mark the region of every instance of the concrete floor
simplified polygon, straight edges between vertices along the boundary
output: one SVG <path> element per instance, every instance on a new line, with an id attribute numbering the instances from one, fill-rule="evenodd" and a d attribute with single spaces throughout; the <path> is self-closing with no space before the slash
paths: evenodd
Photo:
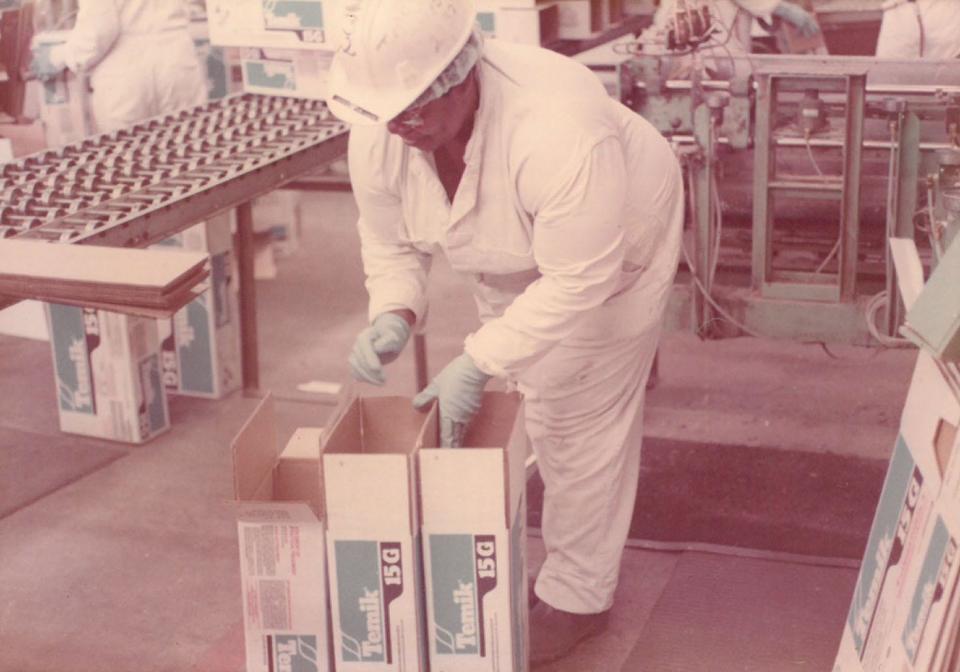
<path id="1" fill-rule="evenodd" d="M 236 393 L 220 401 L 171 398 L 172 430 L 143 446 L 129 446 L 63 435 L 58 430 L 49 346 L 44 342 L 0 335 L 0 488 L 49 474 L 55 486 L 0 520 L 0 672 L 163 671 L 234 672 L 243 668 L 241 609 L 229 444 L 258 400 Z M 856 572 L 849 563 L 826 561 L 825 567 L 774 557 L 628 549 L 611 629 L 551 670 L 693 670 L 829 670 Z M 832 347 L 832 357 L 818 347 L 748 338 L 703 342 L 688 334 L 668 333 L 661 348 L 660 382 L 647 398 L 646 431 L 650 436 L 886 459 L 891 450 L 914 358 L 911 352 Z M 278 262 L 278 278 L 258 282 L 261 388 L 275 393 L 283 439 L 299 425 L 322 425 L 331 409 L 331 397 L 304 395 L 296 386 L 311 381 L 345 381 L 346 357 L 355 334 L 367 320 L 351 194 L 331 192 L 305 196 L 303 239 L 297 254 Z M 456 353 L 476 320 L 464 285 L 439 263 L 434 274 L 428 356 L 434 372 Z M 407 354 L 391 367 L 385 393 L 413 392 L 413 358 Z M 530 538 L 532 570 L 543 559 L 540 540 Z M 71 464 L 82 477 L 69 478 Z"/>

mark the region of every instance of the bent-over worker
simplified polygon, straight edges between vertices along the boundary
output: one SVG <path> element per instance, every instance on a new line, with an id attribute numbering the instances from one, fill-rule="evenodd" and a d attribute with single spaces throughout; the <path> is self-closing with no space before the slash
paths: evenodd
<path id="1" fill-rule="evenodd" d="M 646 381 L 656 351 L 664 310 L 678 261 L 684 204 L 681 171 L 670 145 L 647 121 L 608 96 L 599 80 L 586 67 L 547 49 L 483 39 L 476 28 L 473 0 L 420 1 L 366 0 L 355 14 L 331 69 L 328 102 L 333 113 L 350 123 L 349 172 L 360 215 L 358 223 L 369 302 L 370 325 L 359 334 L 349 360 L 355 377 L 378 385 L 385 381 L 383 365 L 395 359 L 425 316 L 427 277 L 433 254 L 443 253 L 453 269 L 469 279 L 483 325 L 465 339 L 463 353 L 450 362 L 413 401 L 421 409 L 438 400 L 443 446 L 458 446 L 489 379 L 498 377 L 514 383 L 525 396 L 525 422 L 545 486 L 542 531 L 547 555 L 534 586 L 538 600 L 530 612 L 531 658 L 535 664 L 563 656 L 581 640 L 602 630 L 611 607 L 637 489 L 640 454 L 640 426 Z"/>

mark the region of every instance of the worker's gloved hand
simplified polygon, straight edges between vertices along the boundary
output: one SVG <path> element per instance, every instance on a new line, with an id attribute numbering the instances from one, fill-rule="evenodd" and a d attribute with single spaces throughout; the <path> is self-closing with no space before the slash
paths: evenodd
<path id="1" fill-rule="evenodd" d="M 483 389 L 491 376 L 478 369 L 470 356 L 464 353 L 449 363 L 413 401 L 414 406 L 419 410 L 425 409 L 435 398 L 439 402 L 441 447 L 461 447 L 465 429 L 481 405 Z"/>
<path id="2" fill-rule="evenodd" d="M 44 80 L 53 78 L 65 69 L 65 65 L 60 58 L 58 58 L 54 51 L 54 45 L 48 44 L 40 44 L 33 48 L 31 54 L 30 73 L 37 79 Z"/>
<path id="3" fill-rule="evenodd" d="M 810 37 L 820 32 L 820 28 L 814 16 L 801 7 L 788 1 L 784 0 L 773 10 L 773 14 L 796 27 L 799 33 L 805 37 Z"/>
<path id="4" fill-rule="evenodd" d="M 410 336 L 410 326 L 404 318 L 395 313 L 388 312 L 377 316 L 369 327 L 360 332 L 356 339 L 351 353 L 348 359 L 354 378 L 376 385 L 384 385 L 386 378 L 382 366 L 394 361 L 403 349 Z"/>

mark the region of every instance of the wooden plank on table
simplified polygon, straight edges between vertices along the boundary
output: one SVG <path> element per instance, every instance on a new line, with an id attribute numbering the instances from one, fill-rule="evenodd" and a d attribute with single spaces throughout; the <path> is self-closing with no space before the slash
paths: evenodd
<path id="1" fill-rule="evenodd" d="M 206 253 L 196 251 L 66 246 L 34 241 L 2 240 L 0 244 L 0 298 L 33 299 L 92 307 L 151 316 L 166 316 L 185 305 L 204 290 L 197 288 L 209 275 Z"/>
<path id="2" fill-rule="evenodd" d="M 161 294 L 180 284 L 206 262 L 208 255 L 204 252 L 175 249 L 170 250 L 125 248 L 73 245 L 61 245 L 35 241 L 8 239 L 0 241 L 0 281 L 22 282 L 26 280 L 51 285 L 62 283 L 80 287 L 95 286 L 109 286 L 128 289 L 134 294 L 139 288 Z"/>
<path id="3" fill-rule="evenodd" d="M 209 288 L 208 283 L 204 282 L 202 284 L 187 291 L 179 294 L 171 298 L 167 306 L 161 307 L 154 307 L 124 303 L 113 303 L 102 301 L 79 300 L 72 298 L 59 298 L 51 302 L 69 305 L 74 305 L 79 307 L 100 309 L 112 312 L 123 313 L 157 319 L 169 319 L 179 310 L 201 295 Z"/>

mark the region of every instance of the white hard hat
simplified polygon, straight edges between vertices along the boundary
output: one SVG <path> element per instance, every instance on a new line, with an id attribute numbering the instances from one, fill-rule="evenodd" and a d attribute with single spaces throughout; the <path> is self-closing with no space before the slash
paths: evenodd
<path id="1" fill-rule="evenodd" d="M 476 0 L 360 0 L 345 11 L 344 34 L 340 48 L 333 60 L 329 74 L 327 102 L 332 113 L 344 121 L 355 124 L 385 123 L 398 115 L 420 96 L 456 57 L 471 35 L 476 16 Z"/>

